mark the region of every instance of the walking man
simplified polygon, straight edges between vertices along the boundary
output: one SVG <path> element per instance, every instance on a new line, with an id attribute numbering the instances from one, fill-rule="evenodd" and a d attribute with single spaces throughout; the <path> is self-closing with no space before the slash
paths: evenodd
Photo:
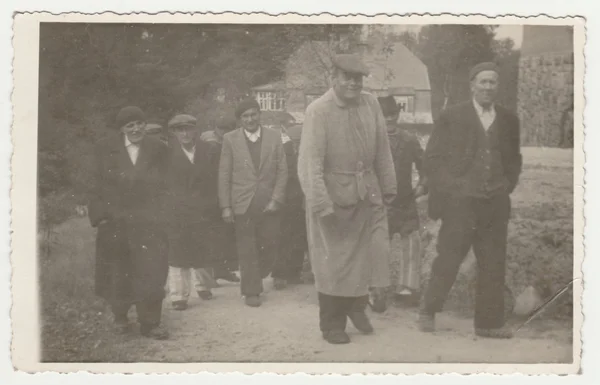
<path id="1" fill-rule="evenodd" d="M 522 158 L 520 150 L 520 130 L 518 118 L 511 112 L 495 104 L 499 78 L 498 68 L 495 64 L 487 62 L 476 65 L 470 72 L 472 100 L 444 111 L 436 122 L 436 126 L 426 150 L 425 166 L 430 185 L 429 214 L 432 218 L 442 220 L 437 247 L 438 255 L 432 266 L 431 277 L 425 293 L 419 320 L 420 329 L 429 332 L 434 330 L 435 314 L 441 311 L 461 264 L 472 246 L 477 259 L 478 273 L 475 312 L 475 333 L 480 336 L 495 338 L 511 338 L 513 333 L 505 327 L 504 295 L 507 230 L 511 205 L 509 196 L 516 187 L 522 167 Z"/>
<path id="2" fill-rule="evenodd" d="M 177 115 L 169 121 L 168 126 L 176 138 L 169 146 L 167 181 L 168 193 L 167 203 L 169 223 L 168 227 L 169 245 L 169 285 L 172 304 L 175 310 L 186 310 L 192 285 L 201 299 L 208 300 L 212 298 L 211 288 L 215 285 L 210 269 L 214 263 L 217 238 L 211 230 L 212 216 L 217 203 L 217 174 L 215 165 L 219 159 L 212 146 L 198 139 L 197 119 L 189 115 Z"/>
<path id="3" fill-rule="evenodd" d="M 115 327 L 118 333 L 127 333 L 131 331 L 128 315 L 130 307 L 135 306 L 141 334 L 152 339 L 168 339 L 168 330 L 161 324 L 162 304 L 165 294 L 165 286 L 168 270 L 167 243 L 163 219 L 163 203 L 165 191 L 165 172 L 167 147 L 158 140 L 145 135 L 146 118 L 144 113 L 139 107 L 129 106 L 119 110 L 115 126 L 119 132 L 99 142 L 96 148 L 95 166 L 90 187 L 89 218 L 92 226 L 97 228 L 95 286 L 96 294 L 107 300 L 114 316 Z"/>
<path id="4" fill-rule="evenodd" d="M 320 328 L 324 339 L 331 343 L 338 344 L 351 342 L 345 330 L 348 317 L 357 329 L 366 334 L 373 332 L 373 328 L 365 312 L 368 301 L 369 287 L 376 287 L 380 297 L 389 283 L 389 239 L 385 205 L 393 200 L 396 194 L 396 178 L 384 118 L 377 100 L 373 95 L 362 91 L 363 78 L 369 71 L 357 55 L 339 55 L 335 57 L 332 79 L 333 87 L 308 107 L 302 131 L 298 164 L 299 179 L 306 199 L 307 229 L 311 263 L 319 298 Z"/>
<path id="5" fill-rule="evenodd" d="M 224 221 L 235 225 L 235 233 L 241 276 L 241 292 L 248 306 L 257 307 L 261 304 L 260 294 L 263 290 L 262 280 L 270 274 L 277 257 L 280 232 L 280 211 L 284 201 L 288 171 L 280 131 L 260 126 L 260 106 L 255 99 L 245 99 L 236 107 L 236 116 L 242 127 L 224 135 L 219 170 L 219 203 L 222 210 L 222 217 Z"/>

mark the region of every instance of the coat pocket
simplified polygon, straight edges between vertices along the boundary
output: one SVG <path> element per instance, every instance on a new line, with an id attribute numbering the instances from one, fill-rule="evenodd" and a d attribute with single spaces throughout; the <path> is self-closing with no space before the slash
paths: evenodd
<path id="1" fill-rule="evenodd" d="M 356 205 L 359 201 L 359 197 L 355 175 L 350 174 L 330 173 L 326 174 L 324 178 L 327 190 L 333 202 L 340 207 L 344 207 Z"/>

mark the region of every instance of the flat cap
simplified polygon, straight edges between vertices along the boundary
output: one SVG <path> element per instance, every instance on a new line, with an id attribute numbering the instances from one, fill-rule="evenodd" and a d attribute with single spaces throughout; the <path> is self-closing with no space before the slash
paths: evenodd
<path id="1" fill-rule="evenodd" d="M 357 73 L 365 76 L 369 76 L 369 71 L 367 67 L 364 63 L 359 55 L 355 54 L 338 54 L 333 59 L 333 65 L 338 68 L 344 71 L 351 73 Z"/>
<path id="2" fill-rule="evenodd" d="M 248 110 L 252 109 L 256 109 L 260 112 L 260 106 L 256 99 L 252 98 L 247 98 L 238 103 L 238 104 L 235 110 L 235 115 L 236 119 L 239 119 L 242 114 Z"/>
<path id="3" fill-rule="evenodd" d="M 389 95 L 390 96 L 385 96 L 379 97 L 377 98 L 381 108 L 384 116 L 392 116 L 396 115 L 399 111 L 398 106 L 393 96 Z"/>
<path id="4" fill-rule="evenodd" d="M 129 123 L 135 121 L 145 121 L 146 119 L 144 112 L 140 108 L 136 106 L 128 106 L 121 109 L 117 115 L 115 120 L 116 125 L 119 129 Z"/>
<path id="5" fill-rule="evenodd" d="M 478 73 L 485 71 L 493 71 L 497 73 L 499 73 L 499 69 L 497 64 L 492 62 L 483 62 L 476 65 L 470 70 L 469 75 L 469 80 L 473 80 Z"/>
<path id="6" fill-rule="evenodd" d="M 168 127 L 172 129 L 173 128 L 181 127 L 186 126 L 196 126 L 197 122 L 196 118 L 190 115 L 182 114 L 173 117 L 168 123 Z"/>

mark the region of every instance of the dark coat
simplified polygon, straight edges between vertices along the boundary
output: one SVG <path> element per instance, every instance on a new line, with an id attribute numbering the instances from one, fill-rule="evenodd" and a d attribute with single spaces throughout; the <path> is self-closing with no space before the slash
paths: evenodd
<path id="1" fill-rule="evenodd" d="M 217 186 L 217 171 L 218 155 L 215 147 L 201 140 L 197 140 L 193 165 L 189 160 L 177 140 L 170 142 L 169 149 L 167 175 L 166 179 L 168 192 L 166 205 L 168 222 L 167 230 L 169 237 L 169 265 L 177 267 L 192 267 L 196 268 L 209 267 L 213 260 L 215 236 L 219 234 L 211 229 L 211 225 L 218 211 Z"/>
<path id="2" fill-rule="evenodd" d="M 435 123 L 435 127 L 426 149 L 424 163 L 425 171 L 428 178 L 429 192 L 429 214 L 432 219 L 440 219 L 444 207 L 444 203 L 450 195 L 456 194 L 466 190 L 465 185 L 473 182 L 466 176 L 473 164 L 478 147 L 478 139 L 477 130 L 483 129 L 472 100 L 451 108 L 443 112 Z M 498 129 L 499 150 L 501 154 L 503 168 L 507 182 L 507 193 L 511 194 L 517 184 L 522 168 L 522 156 L 520 150 L 520 125 L 517 116 L 508 110 L 500 106 L 496 106 L 496 117 L 495 124 Z"/>
<path id="3" fill-rule="evenodd" d="M 142 140 L 136 165 L 132 164 L 125 146 L 123 135 L 118 134 L 98 142 L 95 155 L 96 159 L 90 191 L 89 216 L 92 226 L 97 227 L 96 254 L 96 293 L 110 301 L 136 302 L 144 300 L 162 299 L 168 270 L 165 232 L 163 220 L 164 176 L 167 152 L 164 144 L 156 139 L 147 137 Z"/>
<path id="4" fill-rule="evenodd" d="M 388 212 L 389 229 L 390 235 L 397 233 L 403 235 L 407 235 L 419 229 L 420 225 L 418 213 L 412 181 L 413 171 L 413 164 L 419 173 L 419 184 L 424 184 L 425 179 L 422 171 L 423 150 L 416 136 L 409 133 L 403 130 L 399 129 L 397 133 L 390 135 L 389 139 L 392 153 L 398 186 L 396 198 L 391 202 Z"/>

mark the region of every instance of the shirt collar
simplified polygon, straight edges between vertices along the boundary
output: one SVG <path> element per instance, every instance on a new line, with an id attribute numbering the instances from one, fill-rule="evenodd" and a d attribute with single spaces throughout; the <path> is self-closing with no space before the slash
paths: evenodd
<path id="1" fill-rule="evenodd" d="M 187 150 L 182 144 L 181 146 L 182 150 L 188 153 L 193 153 L 191 154 L 195 153 L 196 148 L 196 144 L 194 144 L 194 146 L 189 150 Z"/>
<path id="2" fill-rule="evenodd" d="M 495 111 L 495 106 L 492 102 L 492 105 L 488 109 L 484 111 L 483 107 L 477 102 L 473 99 L 473 104 L 477 112 L 480 116 L 484 114 L 485 113 L 494 113 Z"/>
<path id="3" fill-rule="evenodd" d="M 245 134 L 248 138 L 254 138 L 259 139 L 261 136 L 262 127 L 260 125 L 257 130 L 258 131 L 256 131 L 252 133 L 244 129 L 243 130 Z"/>

